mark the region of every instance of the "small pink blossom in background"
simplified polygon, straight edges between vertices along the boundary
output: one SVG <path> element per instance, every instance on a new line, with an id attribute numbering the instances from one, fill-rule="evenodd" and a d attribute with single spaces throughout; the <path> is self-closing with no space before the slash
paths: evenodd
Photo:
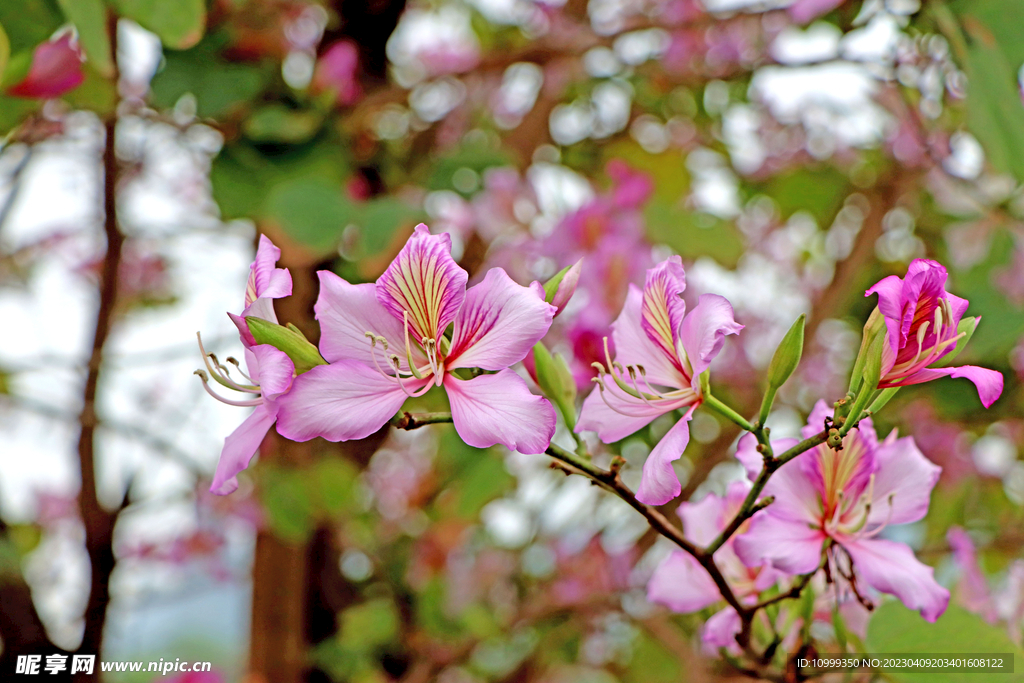
<path id="1" fill-rule="evenodd" d="M 934 622 L 946 609 L 950 593 L 935 581 L 932 568 L 918 561 L 908 545 L 875 537 L 889 524 L 904 524 L 921 520 L 928 511 L 931 492 L 939 478 L 940 468 L 926 459 L 910 437 L 897 438 L 895 431 L 883 441 L 879 441 L 870 419 L 864 419 L 844 437 L 843 449 L 837 452 L 823 443 L 782 466 L 767 483 L 762 494 L 775 497 L 775 502 L 752 518 L 749 531 L 735 539 L 736 554 L 749 566 L 759 566 L 765 562 L 788 574 L 805 574 L 817 570 L 826 540 L 834 542 L 827 554 L 834 574 L 854 576 L 859 584 L 897 597 L 909 608 L 918 610 L 927 621 Z M 752 481 L 760 473 L 763 460 L 752 433 L 742 437 L 736 454 Z M 824 401 L 818 401 L 803 432 L 804 439 L 818 432 L 831 412 Z M 796 444 L 797 439 L 780 439 L 772 444 L 778 453 Z"/>
<path id="2" fill-rule="evenodd" d="M 314 92 L 334 92 L 338 106 L 349 106 L 357 102 L 362 97 L 362 90 L 358 80 L 359 55 L 357 45 L 351 40 L 340 40 L 327 49 L 318 59 L 316 65 L 311 83 L 311 87 Z"/>
<path id="3" fill-rule="evenodd" d="M 889 342 L 883 346 L 881 379 L 877 388 L 888 388 L 922 383 L 946 376 L 967 378 L 975 384 L 982 404 L 987 408 L 1000 397 L 1003 387 L 1003 376 L 994 370 L 972 366 L 938 368 L 930 367 L 954 350 L 959 337 L 957 328 L 970 302 L 945 291 L 947 271 L 940 263 L 927 259 L 915 259 L 909 266 L 905 279 L 894 275 L 885 278 L 866 291 L 865 296 L 878 294 L 878 310 L 884 317 Z"/>
<path id="4" fill-rule="evenodd" d="M 168 683 L 226 683 L 226 678 L 219 672 L 215 670 L 207 672 L 194 672 L 182 673 L 171 677 L 158 679 Z"/>
<path id="5" fill-rule="evenodd" d="M 16 97 L 40 99 L 46 99 L 58 97 L 80 85 L 84 79 L 81 52 L 70 33 L 66 33 L 60 37 L 41 44 L 35 48 L 31 65 L 28 73 L 22 81 L 8 89 L 7 93 Z"/>
<path id="6" fill-rule="evenodd" d="M 825 15 L 842 5 L 845 0 L 798 0 L 789 6 L 788 12 L 793 21 L 799 24 L 807 24 L 821 16 Z"/>
<path id="7" fill-rule="evenodd" d="M 604 443 L 614 443 L 638 431 L 660 416 L 682 408 L 686 413 L 653 449 L 644 465 L 637 499 L 647 504 L 662 505 L 680 494 L 681 485 L 671 463 L 680 458 L 689 440 L 689 423 L 694 409 L 702 402 L 699 377 L 721 350 L 726 336 L 739 333 L 743 326 L 735 322 L 731 305 L 724 297 L 712 294 L 700 295 L 697 306 L 688 312 L 681 295 L 686 286 L 681 257 L 673 256 L 648 271 L 643 291 L 630 283 L 625 305 L 612 327 L 615 350 L 614 362 L 609 351 L 604 354 L 602 363 L 607 374 L 602 375 L 584 403 L 576 431 L 595 431 Z"/>
<path id="8" fill-rule="evenodd" d="M 951 527 L 947 533 L 947 540 L 953 552 L 954 559 L 960 570 L 961 574 L 957 587 L 957 602 L 970 611 L 978 614 L 991 624 L 997 623 L 998 617 L 987 582 L 979 564 L 975 546 L 969 535 L 961 527 Z"/>
<path id="9" fill-rule="evenodd" d="M 416 54 L 416 58 L 424 66 L 431 77 L 463 73 L 474 69 L 480 60 L 480 51 L 477 45 L 466 42 L 454 42 L 447 44 L 436 44 L 423 48 Z"/>
<path id="10" fill-rule="evenodd" d="M 546 449 L 555 430 L 555 410 L 545 398 L 531 394 L 524 380 L 512 370 L 547 332 L 556 311 L 530 288 L 517 284 L 500 268 L 491 268 L 481 282 L 467 290 L 468 273 L 452 259 L 450 235 L 434 235 L 421 223 L 393 262 L 375 284 L 354 285 L 328 271 L 319 272 L 321 288 L 315 311 L 321 326 L 320 352 L 328 362 L 300 375 L 281 404 L 278 429 L 284 437 L 302 442 L 319 436 L 334 441 L 363 438 L 378 430 L 397 413 L 407 398 L 423 395 L 433 386 L 444 387 L 449 399 L 454 427 L 464 442 L 479 449 L 499 444 L 524 453 L 541 453 Z M 454 372 L 465 367 L 496 372 L 464 379 Z M 449 325 L 454 325 L 451 342 L 443 335 Z"/>
<path id="11" fill-rule="evenodd" d="M 676 612 L 685 613 L 697 612 L 722 600 L 721 593 L 709 574 L 690 554 L 676 549 L 655 570 L 647 586 L 648 601 L 665 605 Z M 730 484 L 724 497 L 711 493 L 696 503 L 687 502 L 681 503 L 677 512 L 682 520 L 685 538 L 699 546 L 705 546 L 713 541 L 738 512 L 752 485 L 746 481 L 735 481 Z M 738 599 L 745 604 L 756 602 L 758 595 L 776 583 L 782 575 L 768 566 L 751 568 L 740 561 L 733 549 L 734 536 L 715 552 L 715 560 Z M 721 647 L 740 652 L 734 636 L 740 631 L 740 619 L 732 607 L 727 606 L 708 619 L 701 634 L 706 650 L 712 655 Z M 739 530 L 746 531 L 747 522 Z"/>

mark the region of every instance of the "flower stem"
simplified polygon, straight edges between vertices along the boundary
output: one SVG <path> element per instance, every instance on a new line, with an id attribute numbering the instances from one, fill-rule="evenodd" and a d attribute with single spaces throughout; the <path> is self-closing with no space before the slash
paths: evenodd
<path id="1" fill-rule="evenodd" d="M 730 407 L 709 393 L 705 393 L 703 403 L 736 424 L 746 431 L 751 432 L 755 431 L 755 427 L 747 420 Z"/>

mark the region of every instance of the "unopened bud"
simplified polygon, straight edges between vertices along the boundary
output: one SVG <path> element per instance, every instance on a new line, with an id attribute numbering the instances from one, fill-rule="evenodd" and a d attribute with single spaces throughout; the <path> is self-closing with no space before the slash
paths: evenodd
<path id="1" fill-rule="evenodd" d="M 546 396 L 554 403 L 561 413 L 567 427 L 571 431 L 575 428 L 576 420 L 576 383 L 565 361 L 560 354 L 551 354 L 543 343 L 539 342 L 534 346 L 533 353 L 534 367 L 538 384 Z"/>
<path id="2" fill-rule="evenodd" d="M 777 391 L 790 377 L 798 365 L 802 356 L 806 315 L 801 314 L 787 332 L 776 349 L 767 370 L 767 386 L 760 410 L 759 419 L 761 426 L 765 423 L 769 415 Z"/>
<path id="3" fill-rule="evenodd" d="M 254 316 L 250 316 L 245 318 L 249 329 L 257 344 L 268 344 L 285 353 L 292 361 L 295 367 L 296 374 L 301 374 L 318 365 L 326 363 L 315 346 L 306 339 L 298 329 L 293 326 L 285 327 Z"/>
<path id="4" fill-rule="evenodd" d="M 556 308 L 556 316 L 560 314 L 574 294 L 578 284 L 582 268 L 582 258 L 575 263 L 561 270 L 544 284 L 545 301 Z"/>

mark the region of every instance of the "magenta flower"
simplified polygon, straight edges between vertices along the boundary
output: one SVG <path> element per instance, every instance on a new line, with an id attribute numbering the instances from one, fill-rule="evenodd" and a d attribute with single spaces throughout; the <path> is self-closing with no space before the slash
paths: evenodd
<path id="1" fill-rule="evenodd" d="M 311 83 L 314 92 L 333 92 L 337 106 L 348 106 L 357 102 L 362 95 L 362 90 L 357 77 L 359 62 L 358 46 L 351 40 L 340 40 L 329 47 L 318 59 Z"/>
<path id="2" fill-rule="evenodd" d="M 237 474 L 247 467 L 266 434 L 277 418 L 279 398 L 290 389 L 295 372 L 293 362 L 285 353 L 269 345 L 257 345 L 245 321 L 246 317 L 253 316 L 277 323 L 272 300 L 290 295 L 292 290 L 291 276 L 287 269 L 275 268 L 281 251 L 263 234 L 254 262 L 251 266 L 244 301 L 245 305 L 241 315 L 228 314 L 239 330 L 244 349 L 247 373 L 241 373 L 245 382 L 237 382 L 232 379 L 226 367 L 204 351 L 201 340 L 200 345 L 207 368 L 213 378 L 222 386 L 251 396 L 244 400 L 232 400 L 221 397 L 209 387 L 205 373 L 200 372 L 204 388 L 215 398 L 230 405 L 256 407 L 251 415 L 226 438 L 210 489 L 214 494 L 227 495 L 238 488 Z"/>
<path id="3" fill-rule="evenodd" d="M 963 334 L 958 333 L 958 326 L 969 302 L 944 291 L 948 273 L 940 263 L 925 259 L 915 259 L 910 265 L 905 279 L 894 276 L 886 277 L 867 290 L 866 296 L 878 293 L 878 309 L 884 317 L 888 334 L 888 344 L 883 347 L 880 389 L 921 383 L 946 376 L 967 378 L 975 384 L 982 403 L 987 408 L 1002 394 L 1003 378 L 999 372 L 974 366 L 939 368 L 928 367 L 952 351 Z"/>
<path id="4" fill-rule="evenodd" d="M 685 302 L 680 296 L 685 288 L 685 276 L 680 256 L 674 256 L 648 271 L 643 292 L 631 283 L 624 308 L 613 325 L 613 338 L 617 358 L 612 360 L 604 339 L 606 367 L 600 364 L 596 388 L 585 400 L 576 431 L 596 431 L 604 443 L 615 442 L 639 430 L 661 415 L 687 407 L 686 413 L 655 447 L 645 463 L 637 498 L 647 504 L 660 505 L 679 495 L 681 486 L 671 464 L 682 455 L 689 438 L 688 424 L 694 410 L 702 401 L 699 377 L 721 350 L 726 335 L 738 333 L 744 327 L 735 322 L 732 307 L 724 297 L 712 294 L 701 295 L 695 308 L 687 314 Z"/>
<path id="5" fill-rule="evenodd" d="M 647 586 L 647 597 L 649 601 L 662 604 L 678 613 L 693 613 L 723 600 L 719 590 L 709 574 L 690 554 L 677 549 L 664 559 L 654 572 Z M 690 541 L 702 547 L 711 543 L 732 519 L 741 506 L 751 487 L 746 480 L 730 483 L 724 498 L 712 493 L 695 503 L 685 502 L 680 504 L 678 513 L 683 522 L 684 536 Z M 741 562 L 733 550 L 734 536 L 715 552 L 715 560 L 738 599 L 745 604 L 756 602 L 758 595 L 775 583 L 781 575 L 769 566 L 751 568 Z M 708 619 L 702 631 L 702 641 L 713 652 L 722 647 L 737 649 L 735 637 L 740 630 L 740 617 L 732 607 L 727 606 Z M 740 533 L 746 529 L 746 524 L 740 528 Z"/>
<path id="6" fill-rule="evenodd" d="M 69 32 L 60 37 L 41 44 L 35 48 L 28 73 L 24 79 L 9 89 L 7 93 L 17 97 L 43 99 L 56 98 L 79 86 L 84 80 L 81 53 Z"/>
<path id="7" fill-rule="evenodd" d="M 555 412 L 546 399 L 531 394 L 524 380 L 508 367 L 521 360 L 546 333 L 556 310 L 531 289 L 515 284 L 501 268 L 491 269 L 480 283 L 466 290 L 468 274 L 451 259 L 449 235 L 432 235 L 422 223 L 376 284 L 353 285 L 327 271 L 320 271 L 321 292 L 315 309 L 321 328 L 320 352 L 328 362 L 298 376 L 280 409 L 278 430 L 284 436 L 301 442 L 319 436 L 334 441 L 364 438 L 378 430 L 400 409 L 406 398 L 422 395 L 433 386 L 444 386 L 449 399 L 455 428 L 466 444 L 481 448 L 499 444 L 524 453 L 541 453 L 546 449 L 555 430 Z M 474 368 L 495 373 L 464 379 L 460 371 Z M 454 325 L 451 337 L 445 335 L 449 325 Z"/>
<path id="8" fill-rule="evenodd" d="M 775 496 L 775 502 L 752 518 L 749 531 L 735 540 L 736 554 L 749 566 L 759 566 L 765 562 L 786 573 L 799 575 L 816 571 L 827 541 L 832 541 L 827 551 L 832 575 L 846 580 L 855 591 L 860 581 L 881 592 L 897 596 L 908 608 L 919 610 L 925 620 L 934 621 L 945 611 L 950 593 L 933 579 L 933 569 L 919 562 L 906 544 L 876 537 L 889 524 L 903 524 L 918 521 L 927 513 L 931 491 L 942 469 L 928 460 L 918 449 L 911 437 L 896 439 L 895 432 L 880 443 L 869 418 L 864 420 L 845 436 L 842 450 L 836 451 L 823 444 L 804 453 L 782 466 L 765 485 L 764 496 Z M 752 480 L 761 471 L 762 461 L 752 434 L 741 439 L 737 455 Z M 818 432 L 830 412 L 823 401 L 818 402 L 803 433 L 806 437 Z M 796 444 L 796 439 L 779 439 L 777 448 L 784 449 Z"/>
<path id="9" fill-rule="evenodd" d="M 821 16 L 827 14 L 843 4 L 844 0 L 796 0 L 793 4 L 789 6 L 788 12 L 793 21 L 800 24 L 807 24 Z"/>

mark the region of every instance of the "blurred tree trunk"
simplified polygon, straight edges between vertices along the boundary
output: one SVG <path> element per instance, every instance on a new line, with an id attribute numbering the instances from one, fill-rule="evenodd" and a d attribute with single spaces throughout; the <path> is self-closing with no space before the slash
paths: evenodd
<path id="1" fill-rule="evenodd" d="M 299 683 L 304 680 L 306 661 L 305 614 L 307 563 L 307 544 L 292 545 L 279 539 L 267 528 L 257 534 L 253 575 L 252 617 L 249 668 L 253 680 L 262 683 Z M 294 323 L 315 344 L 318 336 L 313 311 L 317 290 L 314 266 L 292 255 L 289 242 L 281 242 L 281 265 L 290 268 L 293 280 L 293 295 L 274 302 L 280 320 Z M 297 466 L 310 460 L 312 453 L 312 442 L 296 443 L 281 437 L 272 429 L 264 440 L 260 449 L 260 460 Z"/>

